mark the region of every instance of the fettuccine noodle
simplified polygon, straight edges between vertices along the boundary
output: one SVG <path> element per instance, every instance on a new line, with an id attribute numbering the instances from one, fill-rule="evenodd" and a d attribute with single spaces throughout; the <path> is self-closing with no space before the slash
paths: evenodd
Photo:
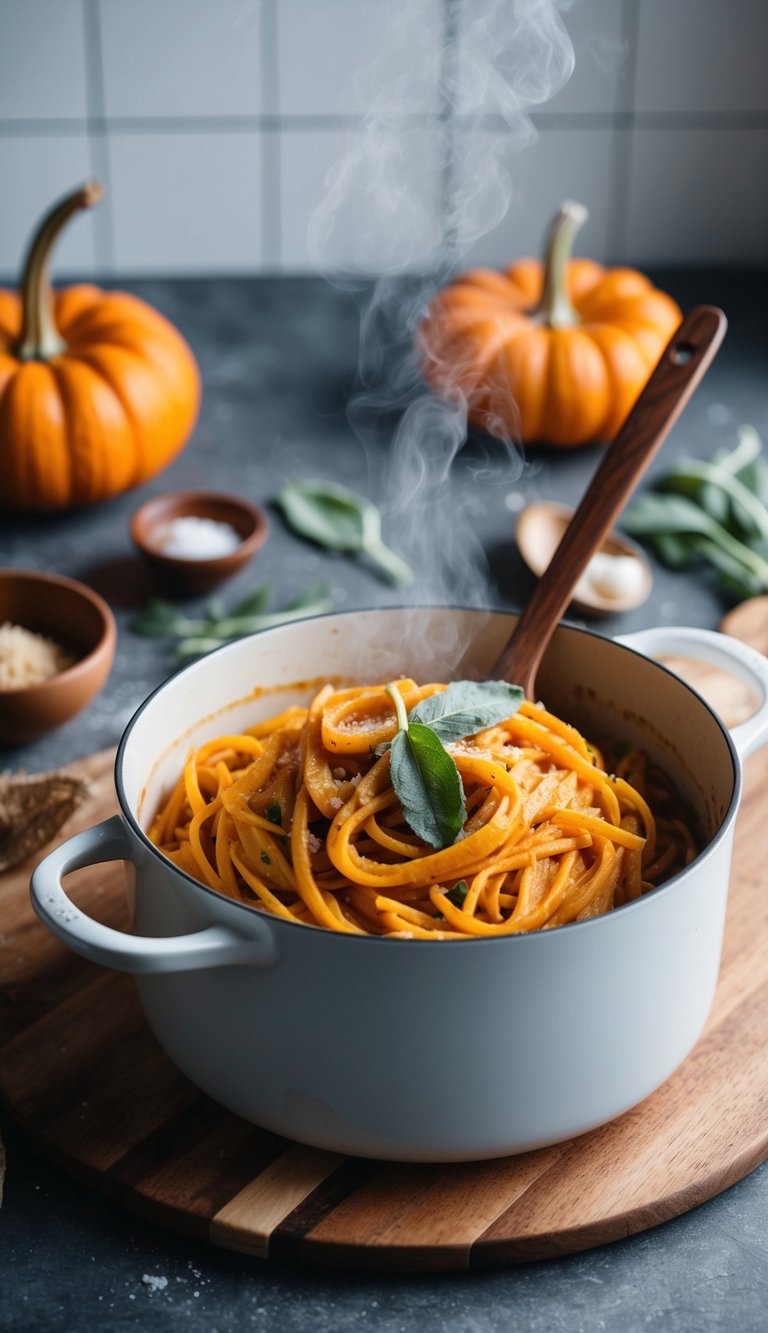
<path id="1" fill-rule="evenodd" d="M 293 707 L 241 734 L 218 736 L 190 754 L 176 784 L 154 819 L 149 837 L 175 865 L 218 892 L 285 919 L 342 932 L 435 940 L 494 938 L 586 920 L 637 898 L 690 862 L 698 852 L 685 819 L 676 817 L 670 791 L 639 750 L 629 750 L 607 774 L 601 754 L 575 729 L 538 705 L 526 702 L 505 722 L 446 746 L 458 768 L 466 798 L 467 820 L 455 843 L 440 850 L 421 841 L 408 827 L 391 783 L 389 752 L 376 757 L 373 750 L 396 734 L 395 710 L 383 685 L 335 690 L 328 684 L 307 708 Z M 407 709 L 446 686 L 402 680 L 397 684 Z"/>

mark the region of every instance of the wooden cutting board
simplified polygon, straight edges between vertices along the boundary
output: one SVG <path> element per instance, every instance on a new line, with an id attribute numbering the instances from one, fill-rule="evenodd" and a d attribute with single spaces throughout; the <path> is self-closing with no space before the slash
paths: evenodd
<path id="1" fill-rule="evenodd" d="M 0 1091 L 11 1113 L 27 1133 L 77 1178 L 157 1223 L 257 1256 L 352 1268 L 423 1271 L 494 1267 L 585 1249 L 633 1234 L 684 1212 L 728 1187 L 768 1157 L 768 1024 L 768 895 L 765 884 L 768 855 L 768 748 L 750 761 L 739 823 L 721 976 L 714 1008 L 704 1035 L 687 1061 L 658 1092 L 623 1117 L 583 1137 L 519 1157 L 447 1166 L 382 1163 L 343 1157 L 295 1144 L 237 1119 L 196 1091 L 167 1060 L 146 1028 L 130 977 L 105 971 L 74 956 L 37 921 L 28 903 L 29 865 L 0 878 L 0 906 L 4 946 L 0 955 Z M 114 927 L 128 926 L 120 867 L 105 866 L 73 875 L 73 895 L 83 908 Z M 63 832 L 62 837 L 114 813 L 111 751 L 71 766 L 92 783 L 92 797 Z"/>

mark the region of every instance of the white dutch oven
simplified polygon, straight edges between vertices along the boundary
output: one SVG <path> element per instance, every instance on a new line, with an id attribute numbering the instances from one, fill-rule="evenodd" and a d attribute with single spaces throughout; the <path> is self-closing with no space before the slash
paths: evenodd
<path id="1" fill-rule="evenodd" d="M 144 831 L 191 745 L 247 725 L 309 695 L 325 679 L 384 681 L 404 673 L 423 681 L 487 674 L 512 629 L 513 616 L 456 609 L 392 609 L 330 616 L 289 625 L 228 646 L 182 671 L 151 696 L 132 720 L 120 745 L 115 773 L 121 814 L 65 842 L 41 862 L 32 879 L 32 901 L 41 919 L 77 952 L 101 964 L 134 972 L 148 1023 L 171 1059 L 201 1089 L 244 1118 L 300 1141 L 347 1153 L 423 1161 L 480 1159 L 532 1149 L 587 1131 L 633 1106 L 659 1086 L 687 1055 L 703 1028 L 717 980 L 742 759 L 768 737 L 768 661 L 735 640 L 701 630 L 651 630 L 618 643 L 565 625 L 557 631 L 539 674 L 541 699 L 597 739 L 611 736 L 640 743 L 668 771 L 705 835 L 706 848 L 691 866 L 645 898 L 591 921 L 517 937 L 455 942 L 426 942 L 343 935 L 279 920 L 219 895 L 182 873 L 154 849 Z M 644 653 L 682 653 L 723 666 L 752 685 L 761 700 L 757 714 L 730 735 L 700 696 Z M 135 888 L 135 934 L 122 934 L 89 918 L 67 898 L 60 877 L 79 866 L 124 859 Z"/>

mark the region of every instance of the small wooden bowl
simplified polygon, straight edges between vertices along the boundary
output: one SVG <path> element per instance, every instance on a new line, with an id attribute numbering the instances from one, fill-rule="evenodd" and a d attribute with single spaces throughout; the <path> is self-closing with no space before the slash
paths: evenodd
<path id="1" fill-rule="evenodd" d="M 239 572 L 266 540 L 268 529 L 267 517 L 260 508 L 237 496 L 215 492 L 202 491 L 163 494 L 147 501 L 132 516 L 130 530 L 135 545 L 160 583 L 177 594 L 192 596 L 204 594 Z M 229 554 L 213 558 L 190 559 L 166 554 L 162 548 L 162 539 L 172 520 L 183 517 L 205 518 L 229 524 L 241 538 L 239 546 Z"/>
<path id="2" fill-rule="evenodd" d="M 116 631 L 113 615 L 105 601 L 86 585 L 58 575 L 18 569 L 2 569 L 0 573 L 0 624 L 10 622 L 51 639 L 76 659 L 74 664 L 43 682 L 22 688 L 0 691 L 0 747 L 26 743 L 67 721 L 81 710 L 102 687 L 109 673 L 114 656 Z"/>
<path id="3" fill-rule="evenodd" d="M 529 569 L 539 578 L 544 574 L 575 511 L 570 507 L 552 502 L 541 502 L 522 509 L 517 521 L 516 538 L 520 552 Z M 587 595 L 582 586 L 572 601 L 572 606 L 588 613 L 605 615 L 624 612 L 640 605 L 649 597 L 652 587 L 652 572 L 645 555 L 636 545 L 614 529 L 599 547 L 599 551 L 614 556 L 630 556 L 638 562 L 643 578 L 638 590 L 631 596 L 607 596 L 594 589 Z"/>

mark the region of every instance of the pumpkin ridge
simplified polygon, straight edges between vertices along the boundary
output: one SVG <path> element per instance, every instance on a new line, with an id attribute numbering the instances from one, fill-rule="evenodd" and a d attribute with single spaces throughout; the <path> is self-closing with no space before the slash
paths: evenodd
<path id="1" fill-rule="evenodd" d="M 86 353 L 80 353 L 75 357 L 69 356 L 69 360 L 75 360 L 79 363 L 87 365 L 92 372 L 109 388 L 119 403 L 131 428 L 136 428 L 133 416 L 118 386 L 108 375 L 101 366 L 94 362 L 91 356 Z M 136 360 L 140 359 L 136 353 Z"/>
<path id="2" fill-rule="evenodd" d="M 64 468 L 67 474 L 63 486 L 63 493 L 68 494 L 71 487 L 72 464 L 67 449 L 61 447 L 66 416 L 57 379 L 49 362 L 32 362 L 20 365 L 16 361 L 16 371 L 5 384 L 5 392 L 0 393 L 0 438 L 6 442 L 15 438 L 24 438 L 27 447 L 22 450 L 17 446 L 7 451 L 12 457 L 15 473 L 11 479 L 10 489 L 12 496 L 18 493 L 39 494 L 49 471 L 59 472 Z M 46 436 L 48 423 L 58 445 L 55 468 L 50 453 L 30 444 Z M 55 397 L 62 419 L 61 423 L 50 423 L 50 406 L 45 403 L 44 390 Z M 36 381 L 34 392 L 30 390 L 29 379 Z"/>
<path id="3" fill-rule="evenodd" d="M 85 455 L 88 466 L 86 468 L 86 487 L 90 471 L 92 481 L 93 465 L 87 458 L 87 451 L 77 448 L 74 442 L 78 440 L 74 427 L 72 404 L 65 377 L 62 373 L 62 368 L 59 363 L 63 358 L 57 357 L 47 363 L 53 377 L 61 404 L 64 417 L 62 435 L 70 443 L 67 452 L 70 470 L 68 491 L 70 495 L 76 490 L 81 491 L 83 487 L 83 479 L 80 471 L 81 455 Z M 40 492 L 39 482 L 29 488 L 32 493 Z"/>
<path id="4" fill-rule="evenodd" d="M 143 475 L 146 464 L 144 439 L 145 425 L 139 417 L 129 397 L 123 395 L 121 388 L 109 375 L 105 369 L 94 360 L 92 353 L 82 352 L 78 354 L 78 361 L 88 366 L 111 390 L 119 403 L 134 436 L 135 460 L 129 485 L 134 486 L 138 484 Z M 135 349 L 120 346 L 120 350 L 133 357 L 141 369 L 147 370 L 147 360 Z M 152 362 L 152 370 L 156 372 L 156 366 Z M 101 342 L 100 346 L 110 346 Z"/>
<path id="5" fill-rule="evenodd" d="M 590 341 L 597 350 L 604 364 L 609 391 L 605 396 L 605 408 L 595 433 L 596 438 L 604 438 L 608 424 L 613 414 L 615 397 L 619 387 L 618 376 L 604 346 L 600 341 L 589 334 L 589 326 L 583 324 L 580 329 L 590 337 Z"/>
<path id="6" fill-rule="evenodd" d="M 50 364 L 58 383 L 67 425 L 66 436 L 70 443 L 70 450 L 73 456 L 73 475 L 77 483 L 77 491 L 86 490 L 85 503 L 93 503 L 109 497 L 116 492 L 107 475 L 107 463 L 111 455 L 109 448 L 102 452 L 93 450 L 89 438 L 83 438 L 83 428 L 91 422 L 80 422 L 80 431 L 76 430 L 77 414 L 75 410 L 75 386 L 72 382 L 72 373 L 76 375 L 83 358 L 63 357 L 55 358 Z M 133 424 L 125 413 L 121 399 L 108 379 L 88 364 L 87 369 L 98 378 L 107 389 L 120 411 L 132 433 Z M 96 464 L 97 458 L 99 462 L 98 470 Z"/>

